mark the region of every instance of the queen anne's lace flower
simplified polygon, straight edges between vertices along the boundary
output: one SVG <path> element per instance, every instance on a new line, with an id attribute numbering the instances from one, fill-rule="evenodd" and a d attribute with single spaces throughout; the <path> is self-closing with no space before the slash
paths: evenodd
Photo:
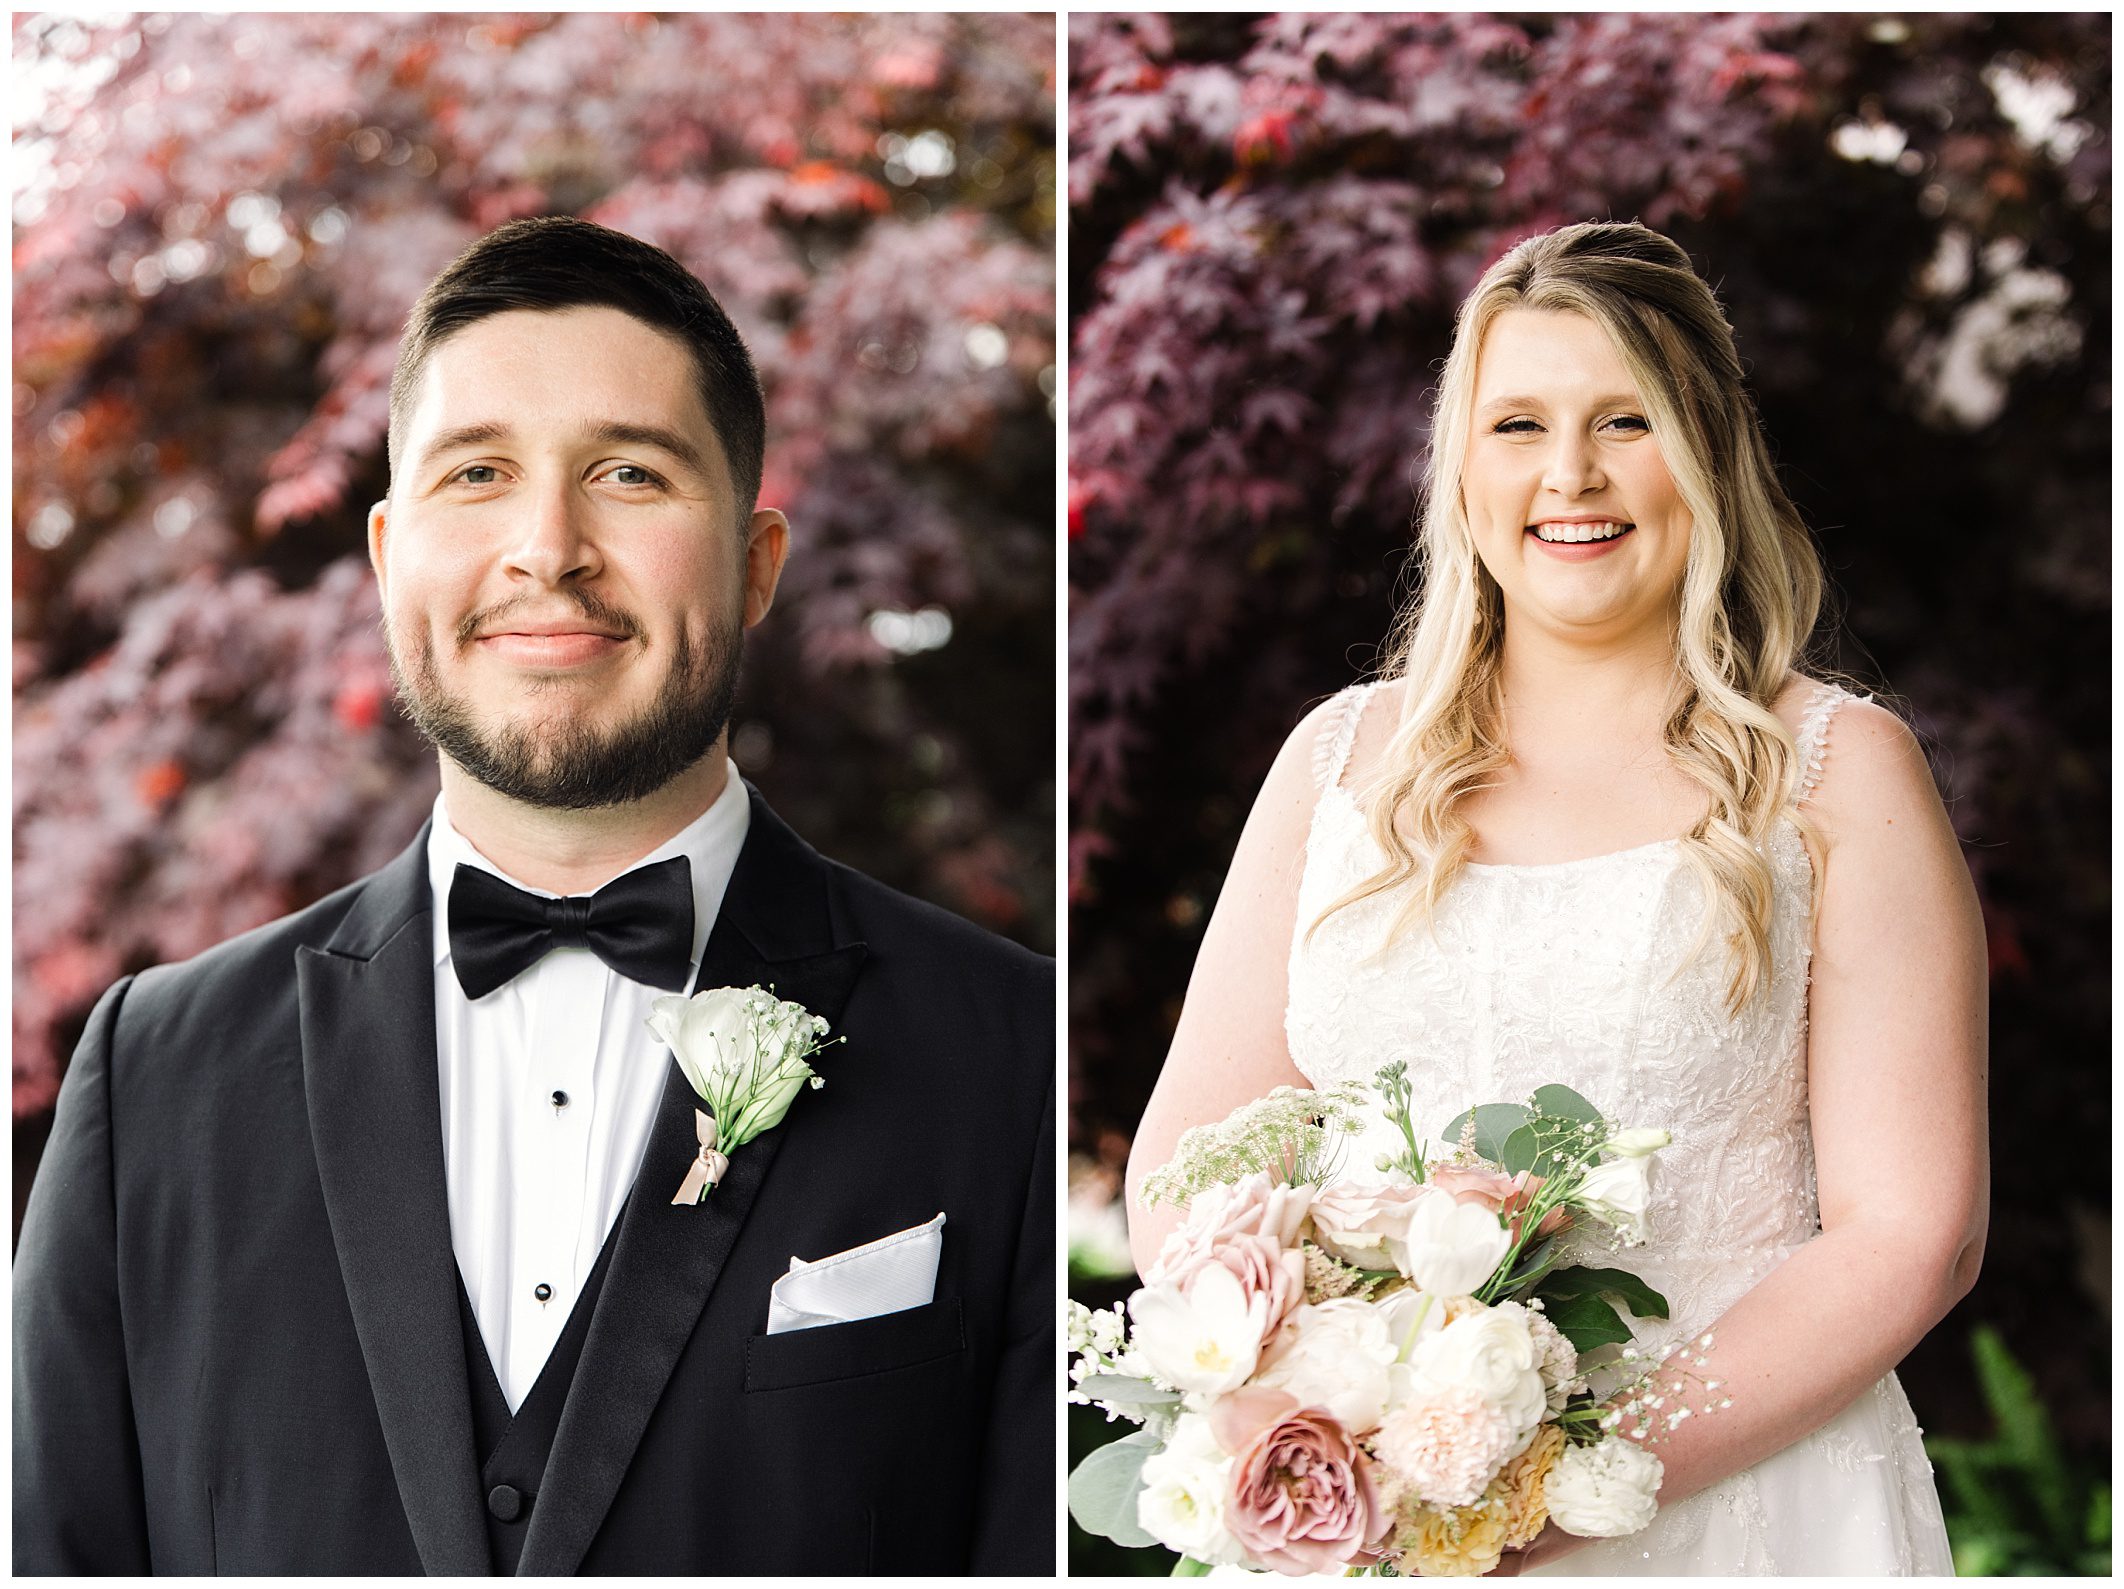
<path id="1" fill-rule="evenodd" d="M 1361 1129 L 1369 1096 L 1362 1084 L 1347 1083 L 1318 1091 L 1280 1087 L 1220 1121 L 1194 1127 L 1182 1135 L 1172 1160 L 1145 1180 L 1141 1194 L 1146 1204 L 1189 1201 L 1209 1187 L 1232 1183 L 1261 1170 L 1280 1182 L 1317 1182 L 1327 1179 L 1341 1137 Z"/>

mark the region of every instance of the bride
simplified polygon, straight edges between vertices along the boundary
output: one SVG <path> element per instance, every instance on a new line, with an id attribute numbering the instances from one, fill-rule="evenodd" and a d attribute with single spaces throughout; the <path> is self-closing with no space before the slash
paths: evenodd
<path id="1" fill-rule="evenodd" d="M 1809 536 L 1775 477 L 1723 313 L 1679 246 L 1637 225 L 1586 224 L 1531 238 L 1489 269 L 1463 307 L 1440 389 L 1426 489 L 1421 592 L 1399 623 L 1382 679 L 1341 692 L 1298 725 L 1265 780 L 1210 922 L 1166 1064 L 1135 1141 L 1130 1168 L 1133 1251 L 1147 1269 L 1178 1213 L 1140 1204 L 1140 1179 L 1168 1159 L 1180 1134 L 1280 1085 L 1327 1085 L 1406 1059 L 1419 1126 L 1556 1081 L 1573 1087 L 1623 1124 L 1668 1128 L 1647 1243 L 1625 1261 L 1670 1300 L 1671 1318 L 1636 1325 L 1652 1347 L 1713 1331 L 1706 1375 L 1732 1405 L 1665 1435 L 1660 1516 L 1637 1536 L 1584 1542 L 1551 1527 L 1498 1571 L 1616 1574 L 1952 1573 L 1938 1499 L 1895 1365 L 1972 1286 L 1981 1256 L 1987 1208 L 1985 963 L 1974 889 L 1918 746 L 1895 715 L 1797 671 L 1816 621 L 1822 578 Z"/>

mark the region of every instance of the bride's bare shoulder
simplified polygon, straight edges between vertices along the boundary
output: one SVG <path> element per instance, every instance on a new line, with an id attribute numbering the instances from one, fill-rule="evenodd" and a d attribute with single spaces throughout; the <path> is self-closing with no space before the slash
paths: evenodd
<path id="1" fill-rule="evenodd" d="M 1261 855 L 1272 857 L 1277 871 L 1301 850 L 1319 797 L 1341 769 L 1344 782 L 1355 755 L 1382 743 L 1398 707 L 1397 683 L 1342 690 L 1310 706 L 1291 729 L 1261 785 L 1241 843 L 1240 859 Z"/>
<path id="2" fill-rule="evenodd" d="M 1797 737 L 1804 715 L 1816 692 L 1822 688 L 1821 681 L 1797 672 L 1787 674 L 1784 684 L 1771 704 L 1771 709 L 1789 731 Z"/>

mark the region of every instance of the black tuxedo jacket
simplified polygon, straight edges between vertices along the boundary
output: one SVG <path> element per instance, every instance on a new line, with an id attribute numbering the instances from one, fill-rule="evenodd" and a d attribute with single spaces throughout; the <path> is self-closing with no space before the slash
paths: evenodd
<path id="1" fill-rule="evenodd" d="M 1055 1516 L 1052 963 L 821 858 L 753 796 L 750 831 L 705 952 L 699 986 L 766 984 L 827 1018 L 847 1040 L 819 1056 L 825 1087 L 800 1095 L 781 1126 L 739 1149 L 706 1206 L 669 1203 L 695 1151 L 692 1090 L 672 1063 L 638 1181 L 608 1240 L 610 1262 L 522 1545 L 523 1573 L 1054 1572 Z M 390 866 L 312 907 L 185 962 L 125 979 L 99 1002 L 71 1064 L 27 1213 L 14 1270 L 14 1544 L 16 1572 L 490 1573 L 441 1151 L 425 833 Z M 767 1336 L 768 1289 L 794 1256 L 817 1258 L 926 1221 L 947 1214 L 934 1301 L 898 1314 Z"/>

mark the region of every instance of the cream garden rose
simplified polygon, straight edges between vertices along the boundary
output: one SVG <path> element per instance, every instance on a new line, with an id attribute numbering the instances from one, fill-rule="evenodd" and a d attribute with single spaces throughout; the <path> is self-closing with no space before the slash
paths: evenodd
<path id="1" fill-rule="evenodd" d="M 1636 1532 L 1649 1524 L 1657 1510 L 1657 1491 L 1663 1477 L 1663 1464 L 1650 1452 L 1627 1438 L 1609 1438 L 1590 1446 L 1566 1446 L 1544 1484 L 1544 1497 L 1551 1521 L 1568 1533 L 1587 1538 L 1616 1537 Z"/>
<path id="2" fill-rule="evenodd" d="M 1510 1423 L 1516 1436 L 1524 1436 L 1539 1423 L 1547 1410 L 1547 1391 L 1538 1368 L 1541 1360 L 1524 1319 L 1524 1311 L 1511 1304 L 1476 1311 L 1454 1320 L 1443 1331 L 1420 1340 L 1409 1358 L 1419 1393 L 1442 1393 L 1466 1387 L 1500 1411 Z"/>
<path id="3" fill-rule="evenodd" d="M 1299 1307 L 1292 1316 L 1294 1332 L 1266 1361 L 1252 1383 L 1290 1392 L 1301 1405 L 1323 1408 L 1351 1435 L 1363 1435 L 1378 1426 L 1388 1404 L 1397 1347 L 1379 1307 L 1352 1297 Z"/>

